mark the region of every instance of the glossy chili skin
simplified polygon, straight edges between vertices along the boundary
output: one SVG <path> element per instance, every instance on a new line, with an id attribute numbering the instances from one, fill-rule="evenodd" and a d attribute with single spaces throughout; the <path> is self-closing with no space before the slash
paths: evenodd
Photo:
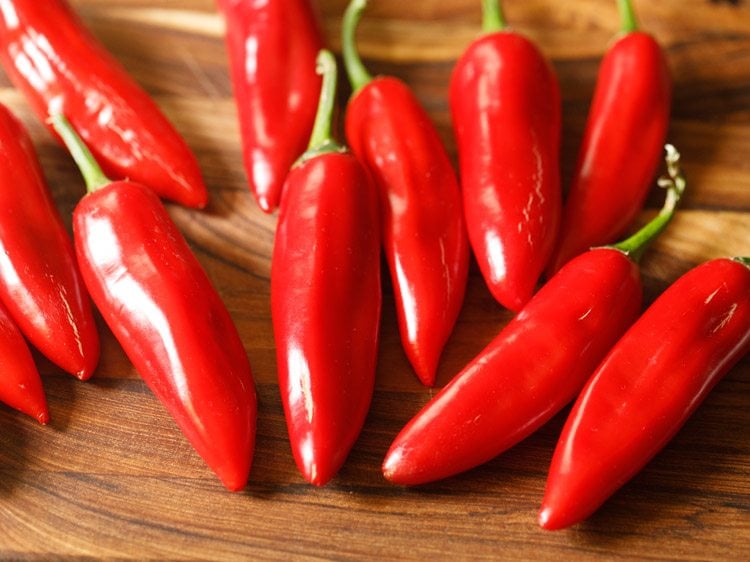
<path id="1" fill-rule="evenodd" d="M 321 81 L 315 70 L 315 58 L 323 43 L 310 0 L 270 0 L 263 2 L 252 0 L 217 0 L 226 22 L 226 40 L 234 91 L 239 117 L 245 167 L 251 189 L 261 209 L 270 213 L 278 206 L 284 181 L 291 166 L 304 150 L 309 139 L 316 110 Z"/>
<path id="2" fill-rule="evenodd" d="M 355 94 L 349 103 L 346 118 L 347 138 L 354 154 L 369 170 L 380 191 L 383 245 L 393 284 L 401 339 L 407 355 L 421 381 L 428 386 L 433 386 L 440 354 L 451 333 L 462 304 L 468 275 L 469 246 L 464 223 L 461 196 L 455 173 L 437 132 L 429 117 L 406 85 L 393 77 L 375 78 Z"/>
<path id="3" fill-rule="evenodd" d="M 316 485 L 322 486 L 338 472 L 360 432 L 373 394 L 381 303 L 380 268 L 380 241 L 377 191 L 356 159 L 348 153 L 330 153 L 315 157 L 292 169 L 284 187 L 272 261 L 271 288 L 272 315 L 277 354 L 279 384 L 294 458 L 305 479 Z"/>
<path id="4" fill-rule="evenodd" d="M 460 58 L 452 74 L 449 92 L 453 126 L 457 141 L 464 209 L 470 242 L 484 279 L 496 300 L 513 311 L 519 311 L 533 294 L 539 277 L 552 252 L 559 226 L 561 201 L 559 170 L 559 155 L 561 128 L 561 103 L 558 83 L 550 64 L 529 40 L 513 32 L 499 31 L 478 38 Z"/>
<path id="5" fill-rule="evenodd" d="M 750 269 L 741 263 L 727 259 L 716 259 L 697 267 L 680 278 L 658 298 L 612 349 L 586 385 L 573 408 L 564 427 L 553 457 L 539 519 L 540 525 L 547 529 L 560 529 L 577 523 L 588 517 L 612 494 L 639 471 L 676 433 L 715 385 L 750 348 Z"/>
<path id="6" fill-rule="evenodd" d="M 88 296 L 78 270 L 72 243 L 48 189 L 31 140 L 22 125 L 4 106 L 0 105 L 0 298 L 14 322 L 34 346 L 61 368 L 85 381 L 94 373 L 99 357 L 99 339 Z"/>
<path id="7" fill-rule="evenodd" d="M 151 187 L 161 196 L 191 207 L 203 207 L 207 202 L 208 195 L 195 157 L 181 137 L 152 100 L 89 32 L 64 0 L 4 0 L 0 12 L 0 61 L 9 77 L 26 98 L 40 120 L 46 123 L 51 113 L 64 113 L 73 124 L 106 172 L 114 177 L 127 177 Z"/>
<path id="8" fill-rule="evenodd" d="M 29 349 L 21 333 L 9 315 L 5 307 L 0 304 L 0 364 L 3 368 L 0 372 L 0 401 L 36 419 L 42 424 L 46 424 L 49 419 L 48 409 L 40 377 Z"/>
<path id="9" fill-rule="evenodd" d="M 392 482 L 405 485 L 423 484 L 459 473 L 486 462 L 514 445 L 535 431 L 572 400 L 609 349 L 636 318 L 640 308 L 642 289 L 637 265 L 623 253 L 614 249 L 595 249 L 573 260 L 546 284 L 479 355 L 475 358 L 410 421 L 393 442 L 383 464 L 383 474 Z"/>
<path id="10" fill-rule="evenodd" d="M 610 243 L 621 237 L 633 222 L 642 208 L 660 161 L 661 150 L 668 130 L 672 86 L 669 70 L 662 50 L 652 36 L 636 31 L 624 35 L 615 42 L 602 61 L 574 175 L 564 209 L 561 230 L 556 249 L 549 265 L 549 271 L 554 272 L 570 259 L 592 247 Z"/>
<path id="11" fill-rule="evenodd" d="M 151 190 L 138 184 L 123 181 L 111 183 L 85 196 L 74 210 L 74 240 L 83 278 L 99 311 L 142 378 L 167 409 L 193 446 L 229 490 L 240 490 L 247 481 L 255 440 L 256 398 L 249 363 L 237 330 L 224 304 L 159 199 Z"/>

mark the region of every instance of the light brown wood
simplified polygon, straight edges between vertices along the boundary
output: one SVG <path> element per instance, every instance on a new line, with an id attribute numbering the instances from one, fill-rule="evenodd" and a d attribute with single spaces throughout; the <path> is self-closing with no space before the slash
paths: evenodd
<path id="1" fill-rule="evenodd" d="M 260 402 L 257 445 L 251 481 L 245 493 L 227 493 L 187 443 L 156 399 L 149 393 L 103 324 L 103 353 L 98 373 L 90 383 L 79 383 L 37 356 L 49 399 L 52 422 L 48 428 L 0 406 L 0 559 L 59 557 L 205 559 L 428 559 L 519 558 L 549 560 L 620 558 L 750 559 L 750 362 L 746 359 L 731 371 L 668 447 L 587 522 L 566 532 L 541 532 L 534 523 L 550 458 L 565 413 L 506 454 L 469 473 L 418 489 L 392 487 L 380 476 L 379 465 L 396 432 L 436 391 L 423 388 L 410 370 L 399 344 L 390 289 L 385 296 L 376 392 L 364 431 L 339 476 L 322 490 L 311 487 L 297 473 L 290 453 L 277 386 L 269 300 L 270 257 L 276 218 L 260 213 L 246 188 L 222 34 L 223 25 L 211 0 L 74 0 L 74 4 L 89 27 L 157 101 L 196 152 L 211 192 L 211 205 L 202 213 L 170 205 L 170 210 L 226 302 L 238 326 L 254 370 Z M 690 186 L 678 218 L 643 260 L 648 301 L 693 265 L 718 256 L 750 253 L 750 6 L 705 0 L 635 1 L 643 28 L 652 31 L 666 48 L 676 85 L 670 139 L 682 152 Z M 372 72 L 395 74 L 410 84 L 428 109 L 455 160 L 446 95 L 452 63 L 479 30 L 479 0 L 377 0 L 364 18 L 359 35 L 361 50 Z M 564 100 L 563 169 L 569 179 L 601 55 L 619 26 L 614 1 L 505 1 L 508 21 L 538 42 L 558 71 Z M 464 309 L 441 362 L 438 385 L 443 385 L 492 338 L 511 316 L 495 304 L 473 265 Z M 66 222 L 84 187 L 70 159 L 32 116 L 25 103 L 4 77 L 0 78 L 0 97 L 29 127 L 57 202 Z M 329 45 L 339 49 L 338 29 L 345 0 L 318 1 Z M 656 188 L 643 220 L 661 203 Z"/>

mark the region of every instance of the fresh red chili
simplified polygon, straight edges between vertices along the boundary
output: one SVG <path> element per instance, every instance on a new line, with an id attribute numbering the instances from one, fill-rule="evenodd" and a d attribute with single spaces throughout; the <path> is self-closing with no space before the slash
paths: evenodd
<path id="1" fill-rule="evenodd" d="M 346 112 L 346 133 L 353 152 L 371 173 L 380 193 L 383 243 L 394 289 L 399 328 L 404 349 L 419 378 L 425 385 L 433 386 L 440 354 L 451 333 L 462 304 L 468 273 L 469 247 L 464 223 L 460 191 L 456 176 L 436 129 L 414 95 L 404 83 L 392 77 L 372 78 L 363 65 L 356 50 L 354 36 L 357 24 L 366 5 L 366 0 L 352 0 L 345 14 L 342 40 L 345 63 L 354 92 Z"/>
<path id="2" fill-rule="evenodd" d="M 111 181 L 104 176 L 90 153 L 64 117 L 54 116 L 54 123 L 83 172 L 89 193 L 77 204 L 73 218 L 75 247 L 83 278 L 99 311 L 142 378 L 167 409 L 190 442 L 229 490 L 240 490 L 247 481 L 255 439 L 256 400 L 250 366 L 237 330 L 224 304 L 161 202 L 152 190 L 140 184 L 128 181 Z"/>
<path id="3" fill-rule="evenodd" d="M 331 139 L 330 124 L 336 85 L 336 63 L 331 52 L 321 51 L 318 60 L 319 69 L 324 75 L 319 111 L 309 149 L 292 169 L 284 187 L 272 261 L 271 284 L 272 317 L 277 351 L 279 384 L 294 458 L 303 476 L 314 485 L 323 485 L 334 476 L 344 462 L 363 425 L 373 392 L 381 302 L 378 194 L 359 162 Z"/>
<path id="4" fill-rule="evenodd" d="M 261 209 L 269 213 L 277 207 L 286 175 L 294 162 L 304 151 L 311 132 L 320 89 L 320 77 L 314 72 L 317 53 L 322 47 L 322 40 L 309 0 L 217 0 L 226 20 L 226 40 L 243 144 L 244 163 L 251 189 Z"/>
<path id="5" fill-rule="evenodd" d="M 539 518 L 540 525 L 547 529 L 560 529 L 574 524 L 588 517 L 612 494 L 639 471 L 676 433 L 715 385 L 750 348 L 750 260 L 715 259 L 692 270 L 680 278 L 661 295 L 611 350 L 589 381 L 572 409 L 554 453 Z"/>
<path id="6" fill-rule="evenodd" d="M 116 177 L 127 177 L 147 185 L 162 196 L 192 207 L 204 207 L 207 201 L 207 193 L 196 159 L 184 141 L 150 98 L 133 80 L 121 66 L 89 32 L 64 0 L 4 0 L 0 12 L 0 61 L 11 80 L 24 95 L 39 118 L 46 123 L 50 114 L 61 113 L 68 117 L 107 172 Z"/>
<path id="7" fill-rule="evenodd" d="M 602 61 L 578 159 L 577 166 L 564 209 L 560 236 L 548 269 L 552 273 L 573 257 L 591 247 L 610 243 L 620 237 L 634 221 L 643 205 L 658 167 L 660 151 L 667 133 L 671 96 L 671 78 L 665 57 L 654 37 L 636 30 L 635 18 L 629 0 L 619 0 L 623 21 L 623 33 L 609 50 Z"/>
<path id="8" fill-rule="evenodd" d="M 22 125 L 4 106 L 0 105 L 0 298 L 14 322 L 32 344 L 53 362 L 84 381 L 94 373 L 99 357 L 99 339 L 89 300 L 77 267 L 73 245 L 49 192 L 31 140 Z"/>
<path id="9" fill-rule="evenodd" d="M 49 415 L 41 380 L 30 351 L 22 335 L 4 307 L 0 303 L 0 364 L 2 368 L 0 375 L 0 401 L 36 419 L 44 425 L 49 421 Z"/>
<path id="10" fill-rule="evenodd" d="M 561 103 L 558 83 L 551 65 L 529 40 L 516 33 L 505 30 L 498 0 L 484 0 L 484 36 L 473 42 L 456 64 L 450 83 L 450 103 L 458 150 L 466 222 L 471 245 L 483 276 L 495 298 L 506 307 L 517 312 L 531 298 L 539 277 L 551 254 L 558 231 L 561 201 L 559 173 L 559 155 L 561 128 Z"/>
<path id="11" fill-rule="evenodd" d="M 416 485 L 447 477 L 480 465 L 503 452 L 535 431 L 572 400 L 606 353 L 639 314 L 642 296 L 640 276 L 635 262 L 648 243 L 663 230 L 671 219 L 685 185 L 676 166 L 676 153 L 670 152 L 670 187 L 664 209 L 655 219 L 635 235 L 616 247 L 593 249 L 570 262 L 549 281 L 487 347 L 411 420 L 395 439 L 383 463 L 384 476 L 396 484 Z"/>

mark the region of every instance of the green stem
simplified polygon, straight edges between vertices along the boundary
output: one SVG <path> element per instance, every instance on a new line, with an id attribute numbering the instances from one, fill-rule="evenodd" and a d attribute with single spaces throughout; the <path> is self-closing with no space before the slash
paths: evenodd
<path id="1" fill-rule="evenodd" d="M 734 257 L 733 259 L 738 262 L 750 268 L 750 257 Z"/>
<path id="2" fill-rule="evenodd" d="M 638 28 L 637 19 L 632 4 L 631 0 L 618 0 L 618 7 L 620 15 L 622 32 L 626 33 L 635 32 Z"/>
<path id="3" fill-rule="evenodd" d="M 323 77 L 318 107 L 310 140 L 307 151 L 300 158 L 297 163 L 301 163 L 315 156 L 329 153 L 342 151 L 343 147 L 332 138 L 332 121 L 335 103 L 337 80 L 337 64 L 334 56 L 328 49 L 322 49 L 319 53 L 316 60 L 316 72 Z"/>
<path id="4" fill-rule="evenodd" d="M 367 0 L 352 0 L 346 9 L 343 17 L 342 28 L 342 52 L 345 68 L 354 93 L 358 92 L 359 90 L 372 80 L 372 76 L 367 70 L 362 61 L 356 46 L 355 36 L 357 27 L 361 18 L 363 12 L 367 5 Z"/>
<path id="5" fill-rule="evenodd" d="M 113 182 L 104 174 L 93 155 L 65 116 L 61 114 L 52 114 L 49 119 L 54 128 L 63 140 L 65 144 L 77 165 L 85 181 L 88 193 L 90 193 Z"/>
<path id="6" fill-rule="evenodd" d="M 678 204 L 686 188 L 686 181 L 680 167 L 680 156 L 675 147 L 669 144 L 665 146 L 666 154 L 667 175 L 659 178 L 658 185 L 667 190 L 666 198 L 663 207 L 655 218 L 633 235 L 625 240 L 611 247 L 622 251 L 632 259 L 638 262 L 648 246 L 667 226 L 671 222 Z"/>
<path id="7" fill-rule="evenodd" d="M 505 20 L 501 5 L 499 0 L 483 0 L 482 5 L 482 30 L 488 33 L 502 30 L 506 27 Z"/>

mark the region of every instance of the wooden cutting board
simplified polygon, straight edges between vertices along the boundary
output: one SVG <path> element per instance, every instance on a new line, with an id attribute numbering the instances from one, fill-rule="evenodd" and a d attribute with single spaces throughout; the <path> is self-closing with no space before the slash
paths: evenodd
<path id="1" fill-rule="evenodd" d="M 255 559 L 262 558 L 429 559 L 526 558 L 554 560 L 620 558 L 749 559 L 750 548 L 750 362 L 746 359 L 731 371 L 667 448 L 588 521 L 568 531 L 553 533 L 538 530 L 535 520 L 554 443 L 564 420 L 564 413 L 506 454 L 466 474 L 414 490 L 390 486 L 378 470 L 390 442 L 402 426 L 436 391 L 421 387 L 408 366 L 397 336 L 391 289 L 386 284 L 376 393 L 363 433 L 338 477 L 324 489 L 313 488 L 302 480 L 292 461 L 277 387 L 269 301 L 269 271 L 276 217 L 261 214 L 246 187 L 222 33 L 224 28 L 211 0 L 74 0 L 74 4 L 89 27 L 157 101 L 196 152 L 211 193 L 211 204 L 203 213 L 172 206 L 170 210 L 228 306 L 238 326 L 253 367 L 260 403 L 257 446 L 250 484 L 243 493 L 229 494 L 209 471 L 138 377 L 107 329 L 102 324 L 103 354 L 96 377 L 81 384 L 38 356 L 53 419 L 48 428 L 0 406 L 0 558 Z M 750 254 L 750 7 L 743 1 L 665 0 L 635 2 L 643 27 L 654 33 L 666 48 L 675 83 L 673 118 L 669 138 L 682 152 L 690 189 L 677 219 L 642 261 L 648 302 L 691 266 L 718 256 Z M 452 63 L 479 31 L 479 0 L 377 0 L 366 15 L 359 33 L 360 48 L 372 72 L 395 74 L 412 86 L 436 123 L 455 161 L 446 96 Z M 564 102 L 563 177 L 570 177 L 600 58 L 619 25 L 614 1 L 507 0 L 505 14 L 514 27 L 536 40 L 558 71 Z M 492 300 L 473 263 L 463 311 L 441 361 L 439 387 L 474 357 L 511 317 Z M 84 189 L 71 160 L 32 117 L 22 97 L 1 77 L 0 96 L 31 130 L 54 196 L 67 222 Z M 337 51 L 340 18 L 346 0 L 319 0 L 328 42 Z M 661 204 L 655 188 L 643 219 Z"/>

